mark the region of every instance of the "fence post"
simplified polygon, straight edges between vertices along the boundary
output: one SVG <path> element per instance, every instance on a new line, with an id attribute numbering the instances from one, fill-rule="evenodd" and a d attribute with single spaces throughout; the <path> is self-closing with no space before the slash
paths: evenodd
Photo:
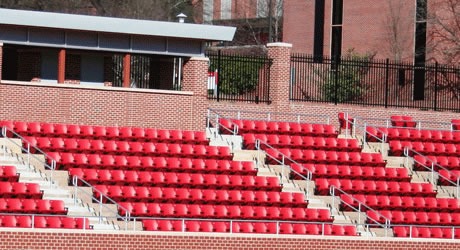
<path id="1" fill-rule="evenodd" d="M 386 66 L 385 64 L 386 69 L 385 78 L 385 105 L 384 103 L 385 108 L 388 108 L 388 100 L 389 84 L 389 60 L 387 57 L 386 62 Z"/>
<path id="2" fill-rule="evenodd" d="M 219 103 L 220 97 L 220 80 L 222 76 L 221 67 L 221 51 L 219 48 L 218 52 L 217 63 L 217 70 L 218 76 L 216 81 L 216 85 L 217 92 L 216 90 L 217 96 L 217 100 Z"/>
<path id="3" fill-rule="evenodd" d="M 435 85 L 435 89 L 434 93 L 435 91 L 434 104 L 434 111 L 437 111 L 437 105 L 438 89 L 438 81 L 437 77 L 438 73 L 438 63 L 436 60 L 435 65 L 435 74 L 434 79 Z"/>
<path id="4" fill-rule="evenodd" d="M 335 89 L 334 98 L 334 104 L 337 105 L 338 103 L 338 74 L 339 68 L 338 56 L 336 55 L 335 54 L 331 63 L 334 65 L 331 65 L 334 70 L 334 87 L 335 85 L 334 91 Z"/>

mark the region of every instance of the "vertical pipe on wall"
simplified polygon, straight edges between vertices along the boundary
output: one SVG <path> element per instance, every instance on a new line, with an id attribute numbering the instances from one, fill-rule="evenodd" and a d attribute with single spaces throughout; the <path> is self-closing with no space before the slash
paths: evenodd
<path id="1" fill-rule="evenodd" d="M 66 54 L 66 50 L 64 49 L 60 49 L 58 55 L 58 71 L 57 82 L 60 83 L 64 83 L 65 79 L 65 72 Z"/>
<path id="2" fill-rule="evenodd" d="M 122 74 L 123 81 L 122 86 L 128 88 L 130 87 L 131 63 L 131 54 L 128 53 L 124 55 L 123 60 L 123 76 Z"/>

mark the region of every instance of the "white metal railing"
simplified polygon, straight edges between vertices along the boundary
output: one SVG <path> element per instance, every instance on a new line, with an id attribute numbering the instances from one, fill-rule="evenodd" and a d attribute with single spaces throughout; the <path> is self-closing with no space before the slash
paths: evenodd
<path id="1" fill-rule="evenodd" d="M 50 187 L 54 183 L 53 178 L 54 172 L 56 168 L 56 160 L 47 154 L 37 147 L 33 145 L 23 137 L 12 130 L 6 127 L 2 127 L 1 132 L 2 130 L 2 137 L 10 143 L 17 146 L 17 147 L 21 148 L 22 153 L 26 154 L 26 158 L 25 160 L 27 165 L 30 166 L 31 164 L 31 160 L 38 162 L 43 165 L 45 169 L 50 171 L 50 176 L 47 176 L 46 173 L 41 173 L 45 175 L 49 182 Z M 7 135 L 12 135 L 13 137 L 21 140 L 21 143 L 18 143 Z M 37 153 L 42 155 L 45 157 L 45 161 L 36 155 Z M 6 149 L 6 144 L 4 148 L 4 156 L 8 153 Z M 34 153 L 31 152 L 32 148 Z"/>
<path id="2" fill-rule="evenodd" d="M 23 228 L 29 228 L 50 229 L 60 229 L 58 228 L 54 228 L 46 226 L 47 227 L 37 227 L 35 224 L 35 219 L 39 217 L 45 217 L 49 218 L 54 217 L 64 218 L 83 219 L 82 222 L 81 228 L 73 228 L 71 229 L 89 230 L 93 229 L 92 227 L 86 219 L 94 218 L 94 216 L 83 216 L 77 215 L 79 216 L 60 214 L 50 214 L 42 213 L 38 214 L 32 213 L 0 213 L 0 216 L 16 216 L 20 218 L 25 217 L 30 217 L 30 226 L 24 224 L 29 224 L 29 223 L 24 223 L 26 222 L 21 223 L 20 220 L 17 220 L 16 227 Z M 3 223 L 5 224 L 1 226 L 6 228 L 7 223 Z M 63 229 L 69 229 L 64 227 L 63 227 Z"/>
<path id="3" fill-rule="evenodd" d="M 208 109 L 215 113 L 220 112 L 218 113 L 232 114 L 234 115 L 227 115 L 227 116 L 236 119 L 253 120 L 276 121 L 281 121 L 279 120 L 274 120 L 273 117 L 284 117 L 283 121 L 288 121 L 292 122 L 294 121 L 300 123 L 313 123 L 326 124 L 330 124 L 331 118 L 327 115 L 310 114 L 288 113 L 281 112 L 261 111 L 244 111 L 238 110 L 216 109 Z M 289 119 L 290 116 L 293 119 Z M 250 116 L 245 116 L 247 114 Z"/>
<path id="4" fill-rule="evenodd" d="M 228 119 L 211 109 L 208 109 L 207 120 L 207 129 L 211 128 L 213 125 L 216 130 L 215 133 L 217 133 L 213 136 L 217 137 L 217 134 L 218 136 L 221 129 L 222 129 L 228 132 L 233 135 L 237 135 L 238 133 L 238 125 L 230 120 L 231 119 Z M 229 128 L 220 123 L 221 118 L 228 120 L 229 123 L 232 124 L 233 128 Z"/>
<path id="5" fill-rule="evenodd" d="M 456 192 L 455 196 L 458 200 L 460 193 L 460 176 L 451 171 L 435 162 L 431 159 L 420 153 L 414 150 L 407 147 L 405 147 L 404 150 L 404 156 L 406 157 L 406 161 L 405 165 L 408 166 L 409 157 L 410 158 L 412 158 L 414 162 L 418 163 L 421 166 L 427 170 L 430 171 L 430 181 L 433 185 L 437 185 L 437 183 L 436 176 L 443 179 L 451 184 L 456 187 Z M 446 176 L 439 175 L 437 169 L 441 169 L 446 171 L 452 176 L 456 177 L 456 181 L 455 182 L 445 177 Z M 423 163 L 416 160 L 412 155 L 417 155 L 421 157 L 432 164 L 428 166 Z"/>
<path id="6" fill-rule="evenodd" d="M 128 224 L 130 220 L 130 211 L 126 208 L 109 197 L 96 188 L 86 181 L 77 176 L 72 176 L 72 183 L 74 187 L 74 203 L 77 203 L 77 198 L 82 194 L 89 198 L 98 205 L 98 209 L 97 213 L 98 215 L 99 223 L 103 223 L 103 218 L 107 218 L 107 216 L 103 216 L 103 211 L 105 210 L 112 213 L 116 216 L 116 219 L 120 219 L 124 221 L 126 230 L 127 230 Z M 82 188 L 79 184 L 84 184 L 83 187 L 87 187 L 92 188 L 93 192 L 89 193 Z M 115 211 L 107 205 L 115 205 L 117 209 Z M 124 216 L 119 215 L 119 209 L 120 209 L 124 212 Z M 94 197 L 94 192 L 98 193 L 98 197 Z"/>
<path id="7" fill-rule="evenodd" d="M 257 158 L 257 163 L 265 164 L 261 158 L 262 150 L 263 152 L 262 146 L 265 148 L 269 148 L 274 151 L 281 155 L 281 159 L 278 159 L 265 152 L 265 155 L 270 158 L 277 163 L 282 166 L 280 177 L 280 183 L 283 184 L 284 179 L 289 179 L 289 175 L 286 175 L 285 171 L 288 171 L 295 174 L 302 179 L 306 181 L 306 186 L 305 195 L 308 200 L 310 193 L 309 188 L 310 190 L 310 182 L 312 179 L 312 172 L 278 150 L 274 148 L 268 144 L 257 139 L 255 142 L 255 147 L 258 151 Z M 298 166 L 302 169 L 306 170 L 307 174 L 306 176 L 302 174 L 291 168 L 291 166 L 286 164 L 288 162 Z"/>
<path id="8" fill-rule="evenodd" d="M 390 219 L 368 206 L 364 203 L 355 198 L 341 189 L 333 185 L 331 186 L 330 187 L 330 194 L 332 197 L 332 202 L 331 206 L 335 209 L 335 199 L 338 198 L 339 200 L 339 204 L 341 203 L 346 205 L 350 208 L 356 212 L 358 212 L 358 224 L 364 224 L 364 220 L 363 222 L 362 219 L 361 213 L 366 212 L 362 210 L 364 209 L 365 207 L 366 211 L 371 211 L 378 215 L 379 217 L 384 219 L 385 223 L 383 224 L 373 218 L 370 217 L 366 215 L 367 219 L 372 221 L 376 224 L 371 224 L 373 225 L 377 225 L 385 229 L 385 236 L 387 236 L 387 230 L 391 227 L 391 223 Z M 341 194 L 358 203 L 358 208 L 354 207 L 353 204 L 344 201 L 340 196 Z M 365 224 L 368 225 L 370 224 Z"/>

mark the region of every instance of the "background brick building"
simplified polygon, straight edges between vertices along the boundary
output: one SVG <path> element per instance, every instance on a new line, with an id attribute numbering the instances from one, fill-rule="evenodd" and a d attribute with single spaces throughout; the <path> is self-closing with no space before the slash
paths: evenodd
<path id="1" fill-rule="evenodd" d="M 431 0 L 419 0 L 415 1 L 397 0 L 380 1 L 376 0 L 293 0 L 285 2 L 284 7 L 283 38 L 284 42 L 292 43 L 294 52 L 299 52 L 318 55 L 344 55 L 350 50 L 363 54 L 369 54 L 374 55 L 378 58 L 387 58 L 397 60 L 409 60 L 417 63 L 432 59 L 442 62 L 452 62 L 452 52 L 446 53 L 437 48 L 452 48 L 458 51 L 458 43 L 455 43 L 455 36 L 448 33 L 458 30 L 459 26 L 454 24 L 458 17 L 459 1 Z"/>

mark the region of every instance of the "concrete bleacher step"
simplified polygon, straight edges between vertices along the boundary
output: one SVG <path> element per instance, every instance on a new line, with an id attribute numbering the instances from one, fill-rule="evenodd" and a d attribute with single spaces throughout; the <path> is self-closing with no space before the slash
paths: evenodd
<path id="1" fill-rule="evenodd" d="M 88 216 L 90 219 L 90 224 L 94 229 L 107 230 L 119 229 L 114 223 L 109 223 L 107 219 L 103 217 L 95 217 L 96 213 L 95 209 L 89 206 L 87 202 L 92 202 L 91 198 L 87 198 L 85 203 L 80 197 L 74 197 L 74 188 L 68 186 L 68 171 L 53 171 L 52 173 L 44 167 L 43 163 L 45 159 L 43 155 L 37 155 L 29 156 L 21 154 L 20 149 L 15 151 L 7 148 L 7 156 L 4 155 L 4 149 L 1 150 L 0 161 L 0 165 L 14 165 L 20 176 L 19 182 L 35 183 L 39 184 L 40 188 L 43 192 L 42 198 L 47 199 L 60 200 L 64 201 L 65 206 L 68 210 L 68 216 Z M 86 188 L 86 193 L 92 194 L 91 188 Z M 31 164 L 26 164 L 28 162 Z"/>
<path id="2" fill-rule="evenodd" d="M 457 195 L 457 188 L 453 186 L 437 186 L 437 198 L 455 198 Z"/>
<path id="3" fill-rule="evenodd" d="M 233 151 L 242 149 L 242 137 L 238 135 L 233 135 L 221 134 L 217 133 L 217 129 L 215 128 L 207 128 L 206 131 L 207 138 L 211 139 L 210 140 L 210 146 L 226 146 L 230 147 Z"/>
<path id="4" fill-rule="evenodd" d="M 6 148 L 13 153 L 20 154 L 22 151 L 22 142 L 20 139 L 6 138 L 0 138 L 0 151 L 3 152 L 5 148 Z"/>
<path id="5" fill-rule="evenodd" d="M 264 162 L 265 160 L 265 153 L 261 152 L 257 150 L 235 150 L 233 156 L 233 160 L 236 161 L 252 161 L 256 159 L 260 159 L 260 162 Z"/>

